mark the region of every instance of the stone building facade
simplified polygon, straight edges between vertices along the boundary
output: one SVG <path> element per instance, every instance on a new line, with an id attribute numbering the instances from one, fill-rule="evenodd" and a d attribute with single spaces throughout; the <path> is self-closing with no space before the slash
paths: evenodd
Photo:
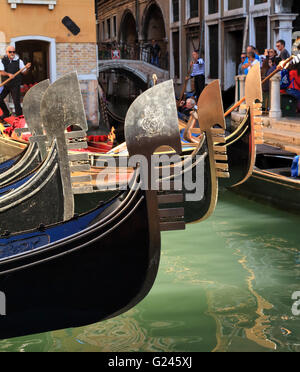
<path id="1" fill-rule="evenodd" d="M 167 63 L 161 65 L 168 70 L 175 83 L 178 93 L 181 88 L 189 69 L 191 54 L 194 49 L 200 49 L 204 56 L 206 67 L 206 82 L 219 78 L 223 92 L 234 87 L 241 51 L 249 44 L 256 45 L 262 54 L 265 48 L 275 47 L 277 39 L 284 39 L 287 44 L 287 49 L 291 50 L 292 42 L 300 31 L 300 0 L 147 0 L 97 0 L 97 34 L 99 49 L 108 48 L 115 43 L 131 46 L 145 46 L 154 38 L 158 40 Z"/>
<path id="2" fill-rule="evenodd" d="M 262 55 L 266 48 L 275 48 L 277 40 L 281 39 L 285 40 L 287 49 L 291 51 L 293 41 L 300 30 L 300 2 L 297 0 L 204 0 L 204 7 L 205 29 L 205 46 L 206 78 L 207 82 L 216 78 L 220 79 L 222 83 L 222 89 L 226 91 L 234 86 L 234 77 L 237 73 L 237 67 L 240 62 L 240 54 L 242 50 L 245 50 L 247 45 L 254 45 Z"/>
<path id="3" fill-rule="evenodd" d="M 77 71 L 85 98 L 84 102 L 88 121 L 91 126 L 96 126 L 98 122 L 97 77 L 97 64 L 98 58 L 96 36 L 95 1 L 91 0 L 25 0 L 0 0 L 0 13 L 2 17 L 0 28 L 0 55 L 4 56 L 7 45 L 15 45 L 17 52 L 22 60 L 33 63 L 30 71 L 24 78 L 24 84 L 32 84 L 49 78 L 52 83 L 58 78 L 71 71 Z"/>
<path id="4" fill-rule="evenodd" d="M 169 71 L 170 77 L 174 79 L 175 86 L 179 92 L 182 83 L 187 72 L 192 50 L 199 47 L 200 39 L 200 35 L 202 35 L 202 51 L 204 43 L 204 26 L 201 20 L 203 17 L 203 6 L 202 1 L 198 0 L 122 0 L 118 1 L 114 0 L 97 0 L 97 34 L 99 47 L 99 51 L 111 48 L 115 44 L 122 48 L 126 47 L 133 55 L 136 54 L 136 49 L 146 51 L 154 38 L 161 47 L 160 67 Z"/>
<path id="5" fill-rule="evenodd" d="M 102 50 L 115 44 L 122 48 L 127 50 L 130 58 L 130 52 L 133 56 L 139 48 L 146 48 L 154 38 L 160 46 L 161 50 L 161 64 L 165 67 L 166 59 L 168 62 L 168 35 L 169 13 L 169 6 L 168 1 L 162 0 L 153 1 L 141 0 L 97 0 L 97 19 L 98 27 L 97 32 L 99 47 Z"/>

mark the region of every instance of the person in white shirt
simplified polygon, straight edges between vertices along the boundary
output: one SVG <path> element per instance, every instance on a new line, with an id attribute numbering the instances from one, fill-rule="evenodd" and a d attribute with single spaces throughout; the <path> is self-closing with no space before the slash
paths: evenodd
<path id="1" fill-rule="evenodd" d="M 194 96 L 198 99 L 201 94 L 201 93 L 205 87 L 205 63 L 203 59 L 204 58 L 199 58 L 199 53 L 195 50 L 192 54 L 192 60 L 190 65 L 191 65 L 192 70 L 191 74 L 191 78 L 194 78 L 195 93 Z"/>
<path id="2" fill-rule="evenodd" d="M 22 116 L 22 108 L 20 102 L 20 87 L 22 83 L 22 78 L 20 73 L 14 78 L 6 84 L 5 84 L 1 93 L 0 94 L 0 107 L 3 113 L 0 118 L 2 120 L 10 116 L 10 113 L 4 101 L 4 100 L 10 93 L 14 103 L 16 116 L 18 117 Z M 26 73 L 31 66 L 30 62 L 25 66 L 23 61 L 16 55 L 15 46 L 8 46 L 6 50 L 6 54 L 0 61 L 0 74 L 4 80 L 11 78 L 20 70 L 26 67 L 26 68 L 22 73 Z"/>
<path id="3" fill-rule="evenodd" d="M 256 58 L 256 54 L 252 51 L 251 51 L 247 53 L 247 57 L 248 61 L 243 65 L 244 69 L 245 67 L 248 71 L 256 64 L 261 62 Z"/>

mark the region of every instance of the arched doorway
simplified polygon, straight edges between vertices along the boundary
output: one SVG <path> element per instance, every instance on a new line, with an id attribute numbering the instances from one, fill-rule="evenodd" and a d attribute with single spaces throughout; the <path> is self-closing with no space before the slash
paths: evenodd
<path id="1" fill-rule="evenodd" d="M 146 9 L 143 19 L 143 23 L 142 27 L 143 33 L 143 38 L 146 43 L 150 45 L 152 40 L 156 41 L 160 47 L 161 52 L 160 61 L 160 67 L 167 69 L 168 67 L 167 45 L 166 40 L 166 34 L 165 23 L 162 11 L 160 7 L 155 3 L 157 2 L 152 2 Z"/>
<path id="2" fill-rule="evenodd" d="M 120 30 L 120 35 L 119 39 L 122 44 L 125 44 L 132 47 L 136 45 L 138 38 L 136 27 L 136 22 L 133 15 L 130 11 L 126 11 L 123 16 L 121 23 Z"/>

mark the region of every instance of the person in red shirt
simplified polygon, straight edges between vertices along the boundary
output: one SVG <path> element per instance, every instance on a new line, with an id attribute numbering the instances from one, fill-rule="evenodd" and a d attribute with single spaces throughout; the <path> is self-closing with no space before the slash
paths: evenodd
<path id="1" fill-rule="evenodd" d="M 289 76 L 290 84 L 287 90 L 286 89 L 286 93 L 294 97 L 298 100 L 298 107 L 297 111 L 300 112 L 300 63 L 296 63 L 289 72 Z"/>

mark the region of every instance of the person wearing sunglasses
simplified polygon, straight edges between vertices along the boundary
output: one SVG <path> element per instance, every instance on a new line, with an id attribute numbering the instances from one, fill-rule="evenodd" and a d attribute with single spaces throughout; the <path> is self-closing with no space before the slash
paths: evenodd
<path id="1" fill-rule="evenodd" d="M 0 94 L 0 107 L 3 113 L 0 117 L 1 120 L 4 120 L 10 116 L 10 113 L 4 101 L 5 98 L 11 93 L 15 109 L 15 115 L 20 118 L 22 115 L 22 108 L 20 102 L 20 87 L 22 83 L 22 77 L 20 73 L 14 78 L 6 84 L 5 84 L 1 93 Z M 23 61 L 17 56 L 14 46 L 8 46 L 6 50 L 6 54 L 0 61 L 0 74 L 2 77 L 3 81 L 13 77 L 15 73 L 22 69 L 25 67 L 27 68 L 21 73 L 26 73 L 31 66 L 30 62 L 25 66 Z"/>
<path id="2" fill-rule="evenodd" d="M 242 66 L 244 63 L 247 57 L 247 54 L 246 53 L 242 53 L 241 56 L 241 62 L 238 67 L 238 75 L 244 75 L 245 73 L 244 68 L 243 70 Z"/>

